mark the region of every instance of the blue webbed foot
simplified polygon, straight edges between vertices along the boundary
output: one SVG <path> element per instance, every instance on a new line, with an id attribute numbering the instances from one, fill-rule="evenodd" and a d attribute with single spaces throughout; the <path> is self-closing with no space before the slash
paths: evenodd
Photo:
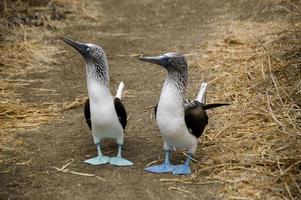
<path id="1" fill-rule="evenodd" d="M 190 166 L 186 164 L 181 164 L 183 165 L 176 165 L 173 170 L 172 173 L 175 175 L 187 175 L 191 174 Z"/>
<path id="2" fill-rule="evenodd" d="M 84 161 L 86 163 L 93 165 L 100 165 L 107 164 L 109 162 L 110 158 L 106 156 L 98 156 Z"/>
<path id="3" fill-rule="evenodd" d="M 117 157 L 119 156 L 115 157 L 110 158 L 110 159 L 109 163 L 116 166 L 129 166 L 134 164 L 132 162 L 121 157 Z"/>
<path id="4" fill-rule="evenodd" d="M 145 168 L 144 170 L 148 172 L 155 173 L 165 173 L 172 172 L 174 168 L 174 165 L 164 163 L 164 164 L 159 165 L 155 165 Z"/>

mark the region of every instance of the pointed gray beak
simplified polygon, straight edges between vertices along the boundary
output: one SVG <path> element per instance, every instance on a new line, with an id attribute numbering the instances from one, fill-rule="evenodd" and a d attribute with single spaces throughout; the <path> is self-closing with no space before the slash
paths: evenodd
<path id="1" fill-rule="evenodd" d="M 170 63 L 168 61 L 169 59 L 170 58 L 164 55 L 159 55 L 161 56 L 150 57 L 152 56 L 142 56 L 138 59 L 145 62 L 147 62 L 157 64 L 162 66 L 165 67 Z"/>
<path id="2" fill-rule="evenodd" d="M 78 42 L 70 39 L 66 37 L 63 37 L 62 40 L 67 44 L 71 46 L 79 52 L 82 56 L 86 57 L 86 56 L 88 53 L 87 48 L 88 50 L 89 46 L 83 43 Z"/>

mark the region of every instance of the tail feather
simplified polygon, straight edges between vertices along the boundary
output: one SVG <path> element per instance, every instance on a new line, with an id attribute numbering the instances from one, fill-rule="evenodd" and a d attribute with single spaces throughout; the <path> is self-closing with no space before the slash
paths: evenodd
<path id="1" fill-rule="evenodd" d="M 230 105 L 229 103 L 220 103 L 206 104 L 206 91 L 208 84 L 209 83 L 203 82 L 202 82 L 197 96 L 196 101 L 198 101 L 202 106 L 204 110 L 205 110 L 218 107 Z"/>
<path id="2" fill-rule="evenodd" d="M 121 81 L 118 87 L 118 89 L 116 95 L 117 98 L 121 99 L 123 95 L 124 87 L 124 83 L 125 82 Z"/>
<path id="3" fill-rule="evenodd" d="M 203 104 L 204 106 L 206 103 L 206 91 L 208 84 L 209 83 L 202 82 L 202 83 L 199 90 L 196 100 L 197 101 Z"/>
<path id="4" fill-rule="evenodd" d="M 205 110 L 209 109 L 223 106 L 227 106 L 231 104 L 228 103 L 215 103 L 211 104 L 208 104 L 203 106 L 204 110 Z"/>

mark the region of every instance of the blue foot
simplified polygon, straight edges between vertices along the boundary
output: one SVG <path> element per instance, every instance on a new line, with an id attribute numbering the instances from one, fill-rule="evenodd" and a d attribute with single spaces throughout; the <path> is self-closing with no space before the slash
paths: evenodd
<path id="1" fill-rule="evenodd" d="M 98 156 L 84 161 L 86 163 L 93 165 L 102 165 L 108 163 L 110 158 L 106 156 Z"/>
<path id="2" fill-rule="evenodd" d="M 110 159 L 109 163 L 116 166 L 130 166 L 134 164 L 132 162 L 121 157 L 114 157 L 110 158 Z"/>
<path id="3" fill-rule="evenodd" d="M 191 174 L 191 171 L 189 165 L 185 164 L 181 165 L 176 165 L 173 170 L 174 171 L 172 171 L 174 175 L 187 175 Z"/>
<path id="4" fill-rule="evenodd" d="M 165 173 L 172 172 L 174 168 L 174 165 L 168 164 L 162 164 L 160 165 L 156 165 L 145 168 L 144 170 L 148 172 L 155 173 Z"/>

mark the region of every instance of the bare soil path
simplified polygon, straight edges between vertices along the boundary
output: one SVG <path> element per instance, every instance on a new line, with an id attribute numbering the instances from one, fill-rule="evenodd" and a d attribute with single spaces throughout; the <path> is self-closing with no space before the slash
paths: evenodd
<path id="1" fill-rule="evenodd" d="M 139 62 L 133 55 L 140 54 L 158 54 L 169 51 L 177 51 L 189 54 L 199 50 L 210 34 L 214 31 L 210 24 L 214 18 L 227 13 L 230 7 L 237 5 L 229 0 L 227 4 L 220 0 L 206 1 L 193 0 L 189 1 L 156 1 L 146 0 L 141 1 L 129 0 L 125 1 L 113 0 L 105 0 L 100 2 L 94 1 L 87 6 L 101 19 L 94 20 L 90 18 L 77 20 L 79 18 L 69 19 L 68 24 L 64 29 L 57 32 L 51 37 L 44 40 L 66 49 L 57 58 L 59 63 L 47 74 L 32 74 L 30 78 L 44 79 L 45 81 L 31 87 L 43 87 L 56 90 L 59 95 L 40 98 L 34 97 L 27 91 L 23 91 L 24 98 L 34 102 L 61 102 L 74 100 L 77 96 L 86 95 L 85 70 L 82 59 L 74 50 L 68 47 L 59 40 L 59 36 L 68 36 L 74 39 L 98 44 L 102 46 L 106 52 L 109 60 L 112 92 L 114 93 L 119 82 L 124 80 L 126 92 L 124 100 L 128 113 L 132 115 L 127 126 L 125 139 L 124 156 L 135 163 L 134 167 L 121 168 L 108 165 L 95 167 L 84 164 L 83 160 L 96 154 L 96 150 L 89 130 L 84 121 L 82 107 L 64 112 L 64 119 L 46 124 L 33 131 L 20 132 L 19 137 L 27 143 L 25 149 L 17 155 L 18 165 L 4 166 L 12 172 L 1 175 L 1 199 L 124 199 L 218 199 L 216 194 L 221 186 L 217 184 L 205 185 L 181 185 L 160 182 L 160 178 L 175 178 L 171 175 L 157 175 L 145 173 L 143 169 L 147 164 L 162 157 L 162 141 L 154 121 L 150 117 L 153 110 L 148 108 L 157 102 L 164 77 L 165 72 L 158 67 Z M 106 183 L 94 177 L 87 177 L 55 171 L 52 167 L 61 167 L 73 159 L 75 161 L 67 168 L 78 172 L 94 174 L 105 179 Z M 116 142 L 106 141 L 104 145 L 104 153 L 113 156 L 116 152 Z M 195 85 L 203 78 L 193 67 L 190 72 L 191 77 L 189 85 Z M 170 189 L 178 187 L 189 192 L 174 191 Z M 176 155 L 175 162 L 184 158 L 180 155 Z M 190 86 L 190 90 L 195 94 L 196 90 Z"/>

